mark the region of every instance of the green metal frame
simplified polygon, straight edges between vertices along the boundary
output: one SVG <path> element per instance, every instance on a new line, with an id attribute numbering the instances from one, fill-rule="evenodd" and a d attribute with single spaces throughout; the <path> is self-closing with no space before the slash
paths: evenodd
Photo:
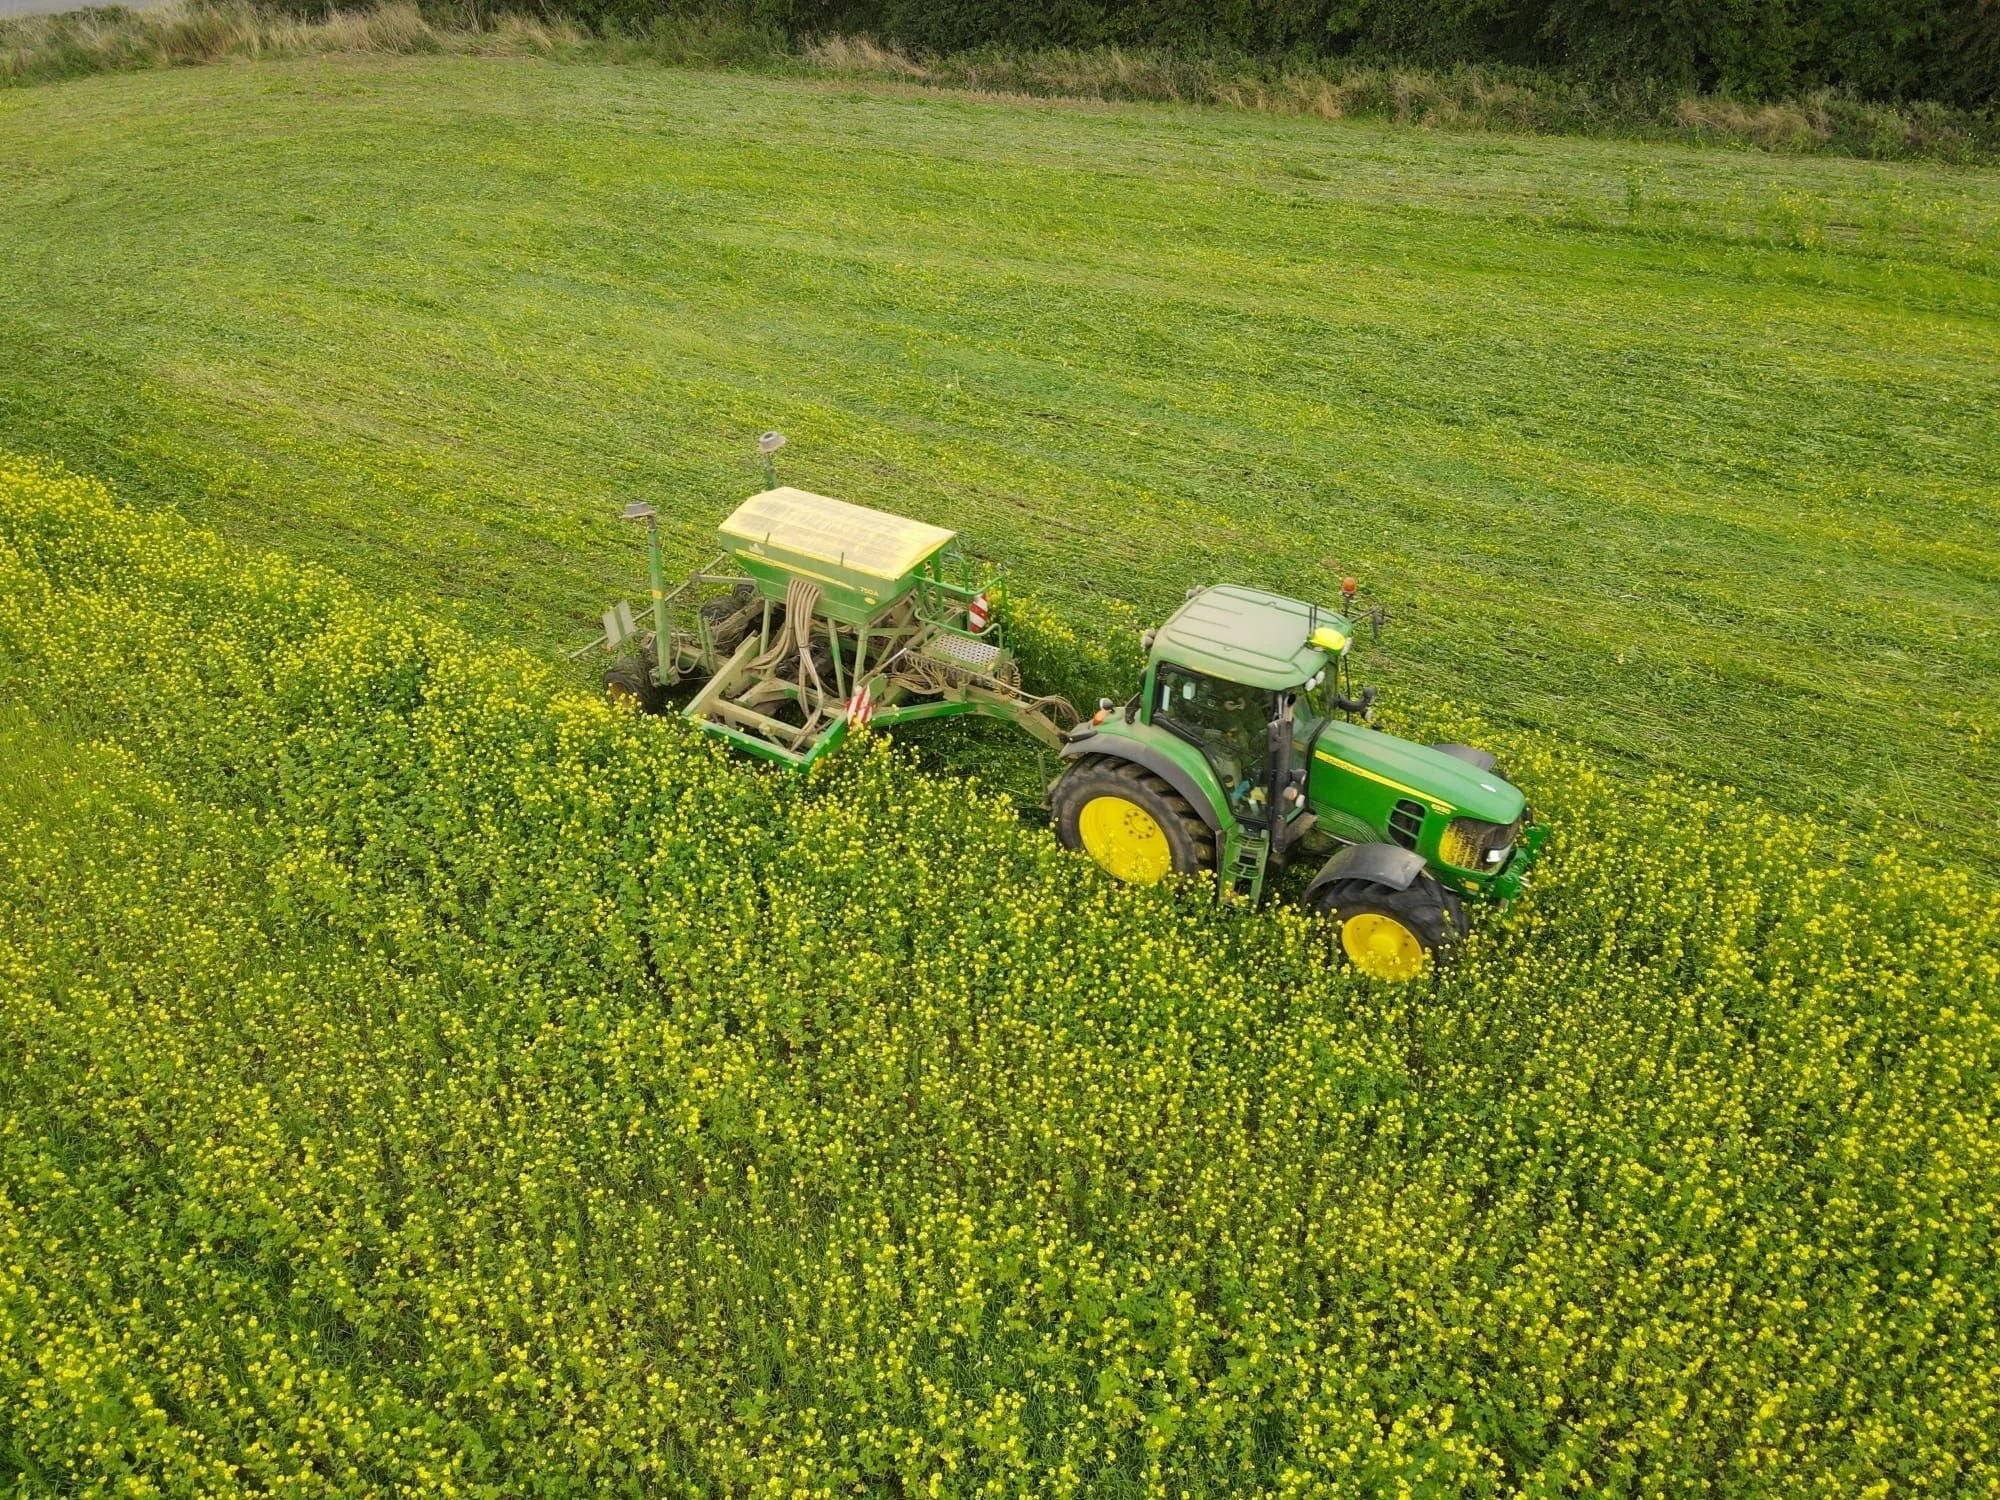
<path id="1" fill-rule="evenodd" d="M 725 536 L 726 550 L 671 590 L 667 586 L 657 517 L 646 512 L 651 631 L 620 637 L 608 625 L 600 644 L 613 650 L 635 636 L 650 655 L 653 680 L 666 689 L 693 675 L 708 679 L 682 715 L 748 754 L 791 769 L 805 770 L 843 743 L 851 731 L 845 706 L 860 683 L 867 682 L 875 699 L 870 723 L 883 729 L 921 720 L 976 715 L 1012 722 L 1049 746 L 1061 745 L 1062 731 L 1048 716 L 1049 700 L 1036 700 L 1010 686 L 1013 664 L 1004 612 L 1005 574 L 981 564 L 952 541 L 939 546 L 902 579 L 886 580 L 825 559 L 760 553 L 757 543 Z M 755 667 L 773 643 L 773 613 L 796 578 L 810 579 L 818 590 L 810 631 L 829 654 L 833 681 L 811 705 L 803 701 L 800 685 Z M 750 600 L 740 608 L 762 610 L 757 623 L 724 659 L 702 605 L 702 594 L 744 589 Z M 749 696 L 772 708 L 787 700 L 800 704 L 807 726 L 793 726 L 739 700 Z M 970 605 L 983 595 L 988 603 L 988 623 L 980 632 L 969 629 Z M 929 649 L 946 637 L 973 644 L 976 649 L 938 655 Z"/>
<path id="2" fill-rule="evenodd" d="M 916 576 L 914 586 L 917 614 L 944 632 L 1008 648 L 1007 628 L 1003 610 L 1007 584 L 1006 573 L 989 567 L 982 573 L 976 560 L 953 543 L 932 556 Z M 966 617 L 973 599 L 985 596 L 991 611 L 986 629 L 976 634 L 953 622 Z M 959 568 L 961 581 L 955 583 L 944 575 L 947 565 Z"/>

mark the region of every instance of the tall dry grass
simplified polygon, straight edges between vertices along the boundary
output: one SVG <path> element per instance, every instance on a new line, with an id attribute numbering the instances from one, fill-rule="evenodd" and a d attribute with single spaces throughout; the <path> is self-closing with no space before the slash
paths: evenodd
<path id="1" fill-rule="evenodd" d="M 457 54 L 740 68 L 760 72 L 1059 98 L 1176 102 L 1335 119 L 1363 117 L 1443 130 L 1591 134 L 1730 143 L 1783 152 L 1833 152 L 1881 158 L 1924 157 L 1972 163 L 2000 162 L 2000 120 L 1942 106 L 1876 104 L 1825 91 L 1798 100 L 1752 103 L 1640 83 L 1608 89 L 1544 75 L 1469 68 L 1433 72 L 1357 61 L 1187 57 L 1162 51 L 1098 48 L 919 56 L 866 36 L 834 36 L 792 43 L 774 28 L 749 24 L 722 11 L 665 17 L 640 33 L 595 33 L 563 20 L 511 11 L 469 12 L 464 22 L 434 21 L 404 0 L 304 20 L 263 10 L 249 0 L 179 0 L 158 9 L 92 8 L 55 16 L 0 20 L 0 85 L 49 81 L 106 71 L 331 54 Z"/>
<path id="2" fill-rule="evenodd" d="M 553 56 L 582 49 L 589 39 L 573 25 L 508 14 L 479 29 L 433 26 L 413 5 L 399 0 L 366 9 L 335 12 L 322 20 L 303 20 L 266 12 L 243 0 L 211 0 L 207 3 L 178 3 L 140 12 L 117 5 L 0 22 L 0 80 L 11 82 L 45 81 L 98 72 L 340 53 L 448 53 Z"/>
<path id="3" fill-rule="evenodd" d="M 783 48 L 778 35 L 722 19 L 697 15 L 665 22 L 642 36 L 607 36 L 589 32 L 571 22 L 515 11 L 497 11 L 461 25 L 429 19 L 409 0 L 394 0 L 308 20 L 269 11 L 245 0 L 177 0 L 159 8 L 137 11 L 121 6 L 93 7 L 58 15 L 0 20 L 0 84 L 50 81 L 100 72 L 288 57 L 348 54 L 443 54 L 481 56 L 530 56 L 564 60 L 651 61 L 690 65 L 743 65 L 780 59 Z"/>

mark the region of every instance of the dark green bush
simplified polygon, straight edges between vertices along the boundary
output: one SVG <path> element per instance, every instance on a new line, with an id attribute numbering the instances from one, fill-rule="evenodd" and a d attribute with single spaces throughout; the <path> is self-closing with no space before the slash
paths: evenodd
<path id="1" fill-rule="evenodd" d="M 795 36 L 865 32 L 924 51 L 945 52 L 992 46 L 1021 48 L 1115 46 L 1163 47 L 1201 55 L 1353 56 L 1423 65 L 1504 64 L 1572 73 L 1598 82 L 1650 82 L 1764 98 L 1836 87 L 1874 100 L 1938 99 L 1976 108 L 1992 104 L 2000 81 L 2000 6 L 1989 0 L 1824 0 L 1807 6 L 1778 0 L 1285 0 L 738 0 L 743 17 Z M 601 28 L 640 31 L 691 8 L 674 0 L 540 0 L 538 8 Z M 456 14 L 472 0 L 442 0 Z"/>

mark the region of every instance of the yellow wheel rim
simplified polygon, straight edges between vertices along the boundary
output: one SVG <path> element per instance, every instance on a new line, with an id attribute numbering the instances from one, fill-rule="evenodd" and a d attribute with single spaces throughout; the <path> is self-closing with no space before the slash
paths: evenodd
<path id="1" fill-rule="evenodd" d="M 1172 871 L 1172 851 L 1164 829 L 1145 808 L 1120 796 L 1098 796 L 1084 805 L 1078 816 L 1078 830 L 1086 851 L 1111 875 L 1124 882 L 1139 884 L 1157 883 Z"/>
<path id="2" fill-rule="evenodd" d="M 1362 912 L 1347 918 L 1341 925 L 1340 933 L 1343 949 L 1354 967 L 1372 977 L 1390 980 L 1408 980 L 1422 973 L 1426 951 L 1417 935 L 1395 918 L 1380 913 Z"/>

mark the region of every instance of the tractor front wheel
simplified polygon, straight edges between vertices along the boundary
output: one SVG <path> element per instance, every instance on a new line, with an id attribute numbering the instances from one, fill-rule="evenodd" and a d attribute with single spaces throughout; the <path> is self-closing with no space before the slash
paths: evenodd
<path id="1" fill-rule="evenodd" d="M 1214 867 L 1214 836 L 1189 803 L 1160 777 L 1131 762 L 1101 757 L 1079 762 L 1057 784 L 1051 800 L 1054 829 L 1063 847 L 1086 852 L 1115 879 L 1134 884 L 1153 884 L 1171 874 L 1193 875 Z"/>
<path id="2" fill-rule="evenodd" d="M 1367 881 L 1334 881 L 1313 894 L 1313 907 L 1333 922 L 1343 954 L 1355 969 L 1374 978 L 1400 982 L 1417 978 L 1470 929 L 1461 900 L 1425 874 L 1401 890 Z"/>

